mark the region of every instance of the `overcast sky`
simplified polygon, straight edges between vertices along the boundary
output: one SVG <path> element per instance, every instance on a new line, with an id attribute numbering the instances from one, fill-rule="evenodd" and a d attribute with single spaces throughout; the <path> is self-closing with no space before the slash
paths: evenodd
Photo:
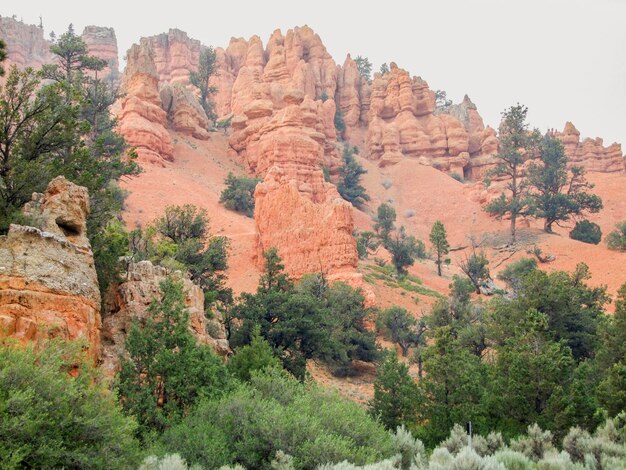
<path id="1" fill-rule="evenodd" d="M 45 31 L 63 32 L 71 21 L 78 33 L 88 24 L 115 27 L 121 56 L 139 38 L 179 28 L 208 45 L 226 46 L 231 38 L 259 35 L 265 43 L 273 30 L 279 28 L 284 32 L 292 26 L 308 24 L 317 32 L 336 62 L 343 63 L 346 54 L 368 56 L 376 71 L 382 63 L 391 61 L 428 81 L 431 89 L 444 89 L 456 103 L 467 93 L 477 106 L 486 123 L 496 127 L 503 109 L 519 102 L 528 106 L 530 123 L 543 131 L 552 127 L 562 130 L 565 121 L 572 120 L 584 137 L 604 137 L 605 144 L 626 141 L 626 0 L 478 0 L 384 1 L 320 0 L 300 2 L 294 0 L 170 1 L 164 5 L 156 1 L 100 1 L 2 0 L 0 14 L 6 16 L 14 14 L 28 23 L 38 23 L 41 14 Z"/>

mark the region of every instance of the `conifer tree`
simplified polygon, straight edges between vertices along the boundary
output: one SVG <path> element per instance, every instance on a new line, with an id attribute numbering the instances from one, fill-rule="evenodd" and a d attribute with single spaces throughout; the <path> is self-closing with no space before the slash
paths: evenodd
<path id="1" fill-rule="evenodd" d="M 448 254 L 450 246 L 449 245 L 444 225 L 441 221 L 438 220 L 433 224 L 430 235 L 430 240 L 435 250 L 436 254 L 436 262 L 438 270 L 438 275 L 441 276 L 442 275 L 441 266 L 444 261 L 442 257 Z"/>

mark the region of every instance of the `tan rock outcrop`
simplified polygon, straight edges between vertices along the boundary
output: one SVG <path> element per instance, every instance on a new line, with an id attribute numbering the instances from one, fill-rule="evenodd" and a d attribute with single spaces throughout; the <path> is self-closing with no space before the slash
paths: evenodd
<path id="1" fill-rule="evenodd" d="M 0 334 L 14 336 L 22 340 L 32 340 L 43 337 L 56 337 L 85 340 L 93 358 L 98 358 L 100 350 L 100 295 L 92 252 L 86 233 L 86 218 L 89 212 L 89 197 L 86 189 L 69 182 L 63 177 L 57 177 L 49 184 L 45 194 L 35 193 L 31 202 L 25 206 L 24 211 L 40 228 L 12 224 L 7 235 L 0 237 Z"/>
<path id="2" fill-rule="evenodd" d="M 119 131 L 125 138 L 128 144 L 135 147 L 141 162 L 160 163 L 173 160 L 173 145 L 169 134 L 166 128 L 167 122 L 167 114 L 162 108 L 158 85 L 158 78 L 154 61 L 153 51 L 147 44 L 133 45 L 127 53 L 127 63 L 122 82 L 122 90 L 124 94 L 121 104 Z"/>
<path id="3" fill-rule="evenodd" d="M 159 266 L 154 266 L 149 260 L 129 264 L 127 271 L 127 279 L 115 287 L 113 294 L 106 309 L 107 312 L 102 322 L 102 368 L 112 375 L 119 369 L 119 359 L 125 352 L 125 343 L 128 332 L 134 320 L 142 321 L 147 318 L 149 305 L 156 299 L 161 297 L 160 285 L 167 277 L 167 270 Z M 182 283 L 185 295 L 185 303 L 189 314 L 190 330 L 201 344 L 209 344 L 219 356 L 228 356 L 231 352 L 222 323 L 216 319 L 208 320 L 204 312 L 204 296 L 202 290 L 179 271 L 170 274 L 174 279 Z"/>
<path id="4" fill-rule="evenodd" d="M 622 172 L 626 171 L 626 156 L 622 153 L 621 144 L 614 143 L 607 147 L 605 147 L 601 138 L 580 140 L 580 133 L 571 122 L 566 122 L 563 132 L 551 130 L 551 134 L 562 142 L 570 166 L 583 166 L 587 171 L 602 172 L 606 173 L 613 172 Z"/>

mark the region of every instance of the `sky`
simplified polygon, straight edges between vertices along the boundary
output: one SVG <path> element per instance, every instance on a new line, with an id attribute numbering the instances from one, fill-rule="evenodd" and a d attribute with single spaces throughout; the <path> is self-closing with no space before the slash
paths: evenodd
<path id="1" fill-rule="evenodd" d="M 53 30 L 59 35 L 71 23 L 79 33 L 88 24 L 115 28 L 121 57 L 140 37 L 158 34 L 172 28 L 181 29 L 205 44 L 226 47 L 231 37 L 249 37 L 256 34 L 266 43 L 272 31 L 307 24 L 316 31 L 337 63 L 343 63 L 347 53 L 369 57 L 376 71 L 382 63 L 392 62 L 427 81 L 432 89 L 443 89 L 454 102 L 459 102 L 466 93 L 477 106 L 486 124 L 497 127 L 503 110 L 518 103 L 527 105 L 529 123 L 543 131 L 552 128 L 562 130 L 566 121 L 572 121 L 584 137 L 603 137 L 605 145 L 614 142 L 626 143 L 626 0 L 387 0 L 383 1 L 323 0 L 300 2 L 295 0 L 171 1 L 163 5 L 155 1 L 97 1 L 3 0 L 0 6 L 0 16 L 15 15 L 27 23 L 38 24 L 41 14 L 46 36 Z"/>

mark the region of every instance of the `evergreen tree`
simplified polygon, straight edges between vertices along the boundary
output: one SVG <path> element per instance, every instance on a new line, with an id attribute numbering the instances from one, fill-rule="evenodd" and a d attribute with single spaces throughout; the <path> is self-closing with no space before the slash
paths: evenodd
<path id="1" fill-rule="evenodd" d="M 626 221 L 622 221 L 616 225 L 616 230 L 610 232 L 606 239 L 608 248 L 612 250 L 621 251 L 626 251 Z"/>
<path id="2" fill-rule="evenodd" d="M 414 427 L 418 417 L 418 413 L 423 398 L 417 385 L 408 373 L 408 367 L 399 361 L 395 353 L 389 353 L 383 363 L 378 367 L 376 380 L 374 384 L 374 399 L 369 403 L 371 415 L 376 418 L 388 429 L 393 430 L 402 425 L 409 427 Z"/>
<path id="3" fill-rule="evenodd" d="M 409 348 L 418 344 L 426 330 L 426 324 L 422 321 L 418 322 L 415 318 L 409 315 L 406 309 L 397 306 L 393 306 L 381 312 L 380 321 L 380 327 L 393 342 L 398 344 L 401 348 L 403 357 L 407 356 Z"/>
<path id="4" fill-rule="evenodd" d="M 450 246 L 448 242 L 446 232 L 443 223 L 438 220 L 433 224 L 430 235 L 430 240 L 435 250 L 436 254 L 436 261 L 439 276 L 443 275 L 442 274 L 441 267 L 444 261 L 441 257 L 448 254 Z"/>
<path id="5" fill-rule="evenodd" d="M 394 237 L 389 237 L 385 245 L 392 255 L 392 262 L 398 274 L 402 275 L 406 274 L 406 267 L 413 265 L 416 258 L 426 258 L 425 246 L 422 241 L 417 239 L 411 235 L 407 235 L 404 227 L 401 227 Z"/>
<path id="6" fill-rule="evenodd" d="M 602 208 L 602 201 L 598 196 L 585 191 L 594 187 L 585 179 L 583 167 L 573 167 L 568 173 L 567 160 L 561 142 L 552 136 L 545 136 L 541 142 L 539 157 L 540 163 L 532 163 L 527 170 L 527 182 L 531 189 L 529 196 L 529 214 L 535 217 L 544 219 L 544 230 L 551 234 L 553 224 L 567 221 L 572 217 L 582 216 L 585 212 L 596 213 Z"/>
<path id="7" fill-rule="evenodd" d="M 261 180 L 257 178 L 237 177 L 233 174 L 229 173 L 225 181 L 226 187 L 222 192 L 220 196 L 220 203 L 223 203 L 226 208 L 242 213 L 249 217 L 254 217 L 254 193 L 256 186 Z"/>
<path id="8" fill-rule="evenodd" d="M 357 207 L 361 207 L 364 203 L 370 199 L 365 189 L 360 183 L 361 176 L 367 172 L 355 159 L 353 150 L 349 145 L 345 145 L 343 152 L 343 166 L 339 168 L 340 178 L 337 187 L 338 191 L 342 198 L 350 202 Z"/>
<path id="9" fill-rule="evenodd" d="M 528 214 L 528 185 L 520 176 L 524 164 L 529 158 L 533 158 L 537 150 L 539 139 L 539 133 L 535 130 L 531 132 L 526 121 L 527 107 L 519 104 L 510 108 L 503 113 L 503 120 L 500 126 L 499 133 L 500 144 L 498 153 L 496 157 L 498 162 L 494 169 L 488 175 L 508 178 L 507 189 L 510 193 L 508 197 L 503 192 L 500 197 L 496 199 L 486 206 L 485 210 L 496 217 L 501 218 L 508 214 L 510 218 L 511 244 L 516 244 L 516 222 L 518 217 Z"/>
<path id="10" fill-rule="evenodd" d="M 389 235 L 392 230 L 394 230 L 396 217 L 396 213 L 394 208 L 390 205 L 386 203 L 382 203 L 377 210 L 377 221 L 374 226 L 375 231 L 384 243 L 389 239 Z"/>
<path id="11" fill-rule="evenodd" d="M 213 47 L 203 47 L 200 53 L 198 70 L 190 73 L 189 79 L 192 85 L 196 86 L 200 91 L 199 101 L 209 120 L 213 120 L 217 117 L 214 110 L 214 104 L 209 98 L 217 92 L 217 88 L 209 85 L 209 80 L 216 72 L 216 54 Z"/>
<path id="12" fill-rule="evenodd" d="M 372 65 L 367 57 L 363 57 L 359 55 L 354 59 L 356 63 L 357 69 L 361 77 L 369 83 L 371 82 Z"/>
<path id="13" fill-rule="evenodd" d="M 281 364 L 279 360 L 273 353 L 271 345 L 261 336 L 259 327 L 253 329 L 251 343 L 236 350 L 235 355 L 231 357 L 228 363 L 228 367 L 235 377 L 243 381 L 250 380 L 252 372 L 274 367 L 280 368 Z"/>
<path id="14" fill-rule="evenodd" d="M 6 48 L 6 44 L 1 38 L 0 41 L 0 64 L 6 59 L 7 55 Z M 0 76 L 3 76 L 5 73 L 5 69 L 0 65 Z"/>
<path id="15" fill-rule="evenodd" d="M 464 272 L 471 282 L 477 294 L 481 294 L 480 287 L 491 278 L 488 267 L 489 262 L 484 253 L 477 253 L 474 251 L 469 257 L 466 256 L 464 261 L 460 262 L 460 269 Z"/>
<path id="16" fill-rule="evenodd" d="M 135 416 L 140 426 L 140 435 L 147 437 L 151 431 L 161 432 L 184 417 L 199 398 L 220 395 L 228 387 L 228 375 L 225 367 L 208 345 L 199 345 L 189 329 L 189 314 L 184 301 L 183 286 L 168 278 L 161 285 L 162 298 L 152 302 L 148 310 L 149 315 L 142 326 L 136 320 L 130 329 L 126 342 L 127 358 L 122 358 L 119 379 L 119 388 L 122 407 L 130 414 Z"/>
<path id="17" fill-rule="evenodd" d="M 486 381 L 486 367 L 477 356 L 470 353 L 451 333 L 450 327 L 444 326 L 433 330 L 431 337 L 433 343 L 423 351 L 425 374 L 419 385 L 422 392 L 426 398 L 424 402 L 421 417 L 427 425 L 418 433 L 428 444 L 433 445 L 445 437 L 455 423 L 465 423 L 471 420 L 477 431 L 484 425 L 484 414 L 482 406 Z"/>

